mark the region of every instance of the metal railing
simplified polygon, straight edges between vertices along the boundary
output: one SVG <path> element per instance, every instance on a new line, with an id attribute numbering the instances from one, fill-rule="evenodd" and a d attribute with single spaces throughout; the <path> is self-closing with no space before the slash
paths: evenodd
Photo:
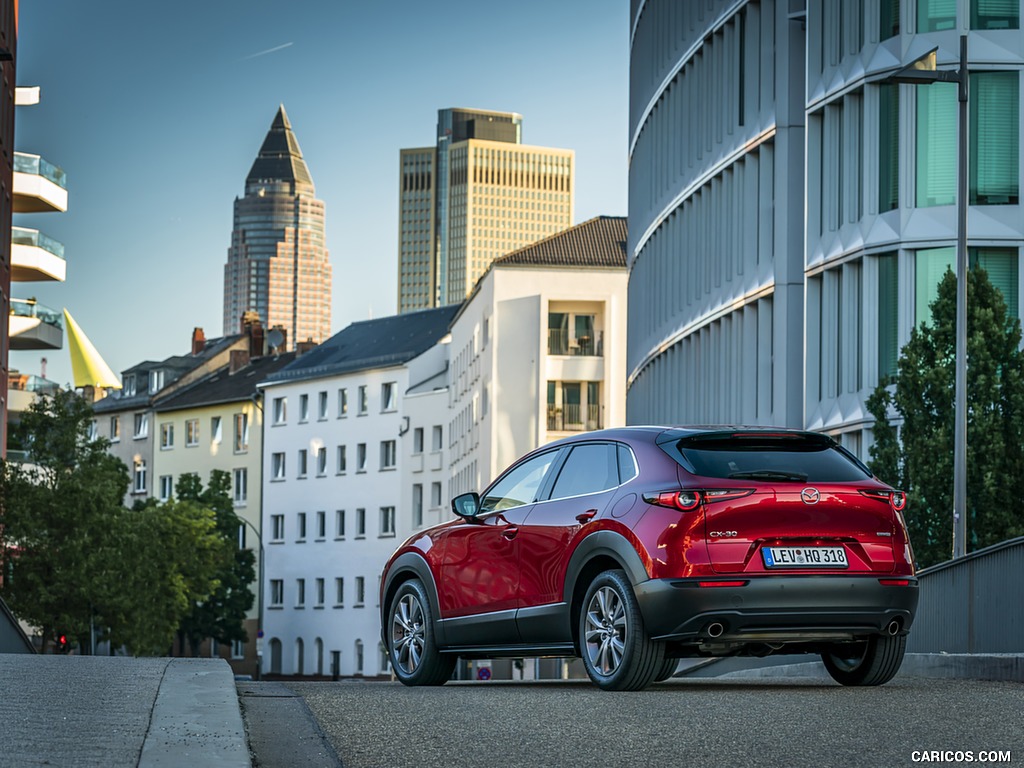
<path id="1" fill-rule="evenodd" d="M 48 162 L 38 155 L 15 152 L 13 166 L 14 172 L 38 175 L 51 181 L 66 190 L 66 175 L 63 169 Z"/>
<path id="2" fill-rule="evenodd" d="M 603 335 L 601 331 L 596 331 L 594 336 L 581 336 L 571 340 L 568 330 L 555 328 L 549 328 L 548 335 L 548 354 L 552 355 L 573 356 L 603 356 Z"/>
<path id="3" fill-rule="evenodd" d="M 602 429 L 601 409 L 600 405 L 596 404 L 584 407 L 578 404 L 570 404 L 559 407 L 548 407 L 547 427 L 548 431 L 577 431 Z"/>
<path id="4" fill-rule="evenodd" d="M 35 246 L 47 251 L 52 254 L 64 260 L 64 248 L 63 244 L 43 234 L 37 230 L 14 226 L 12 229 L 12 236 L 11 241 L 13 245 Z"/>

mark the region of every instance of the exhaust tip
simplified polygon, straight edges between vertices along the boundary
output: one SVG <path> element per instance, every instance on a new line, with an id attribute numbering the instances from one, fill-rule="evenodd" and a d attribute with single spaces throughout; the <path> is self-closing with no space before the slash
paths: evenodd
<path id="1" fill-rule="evenodd" d="M 706 634 L 712 638 L 719 638 L 724 632 L 724 627 L 722 623 L 718 622 L 712 622 L 706 629 Z"/>
<path id="2" fill-rule="evenodd" d="M 898 635 L 901 629 L 901 625 L 898 619 L 894 619 L 886 626 L 886 632 L 891 636 Z"/>

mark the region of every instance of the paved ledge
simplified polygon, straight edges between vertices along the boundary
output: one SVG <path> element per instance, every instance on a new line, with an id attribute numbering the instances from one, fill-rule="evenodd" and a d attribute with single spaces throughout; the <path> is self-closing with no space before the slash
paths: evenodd
<path id="1" fill-rule="evenodd" d="M 134 658 L 15 654 L 0 654 L 0 768 L 29 765 L 120 766 L 202 766 L 249 768 L 251 764 L 230 667 L 223 660 L 203 659 Z"/>
<path id="2" fill-rule="evenodd" d="M 1024 654 L 939 654 L 907 653 L 897 677 L 914 677 L 1024 682 Z M 748 678 L 795 677 L 832 680 L 820 661 L 808 661 L 803 663 L 776 664 L 772 666 L 752 666 L 746 669 L 729 671 L 717 676 L 725 679 Z"/>

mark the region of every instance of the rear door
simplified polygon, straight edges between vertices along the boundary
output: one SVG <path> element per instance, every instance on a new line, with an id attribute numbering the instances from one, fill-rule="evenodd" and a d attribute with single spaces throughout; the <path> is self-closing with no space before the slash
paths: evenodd
<path id="1" fill-rule="evenodd" d="M 712 492 L 705 494 L 704 513 L 706 544 L 710 563 L 716 573 L 888 573 L 894 571 L 895 518 L 886 500 L 864 495 L 860 491 L 883 488 L 859 462 L 837 448 L 827 436 L 788 432 L 775 436 L 735 433 L 726 436 L 689 440 L 679 448 L 699 476 L 693 480 Z"/>

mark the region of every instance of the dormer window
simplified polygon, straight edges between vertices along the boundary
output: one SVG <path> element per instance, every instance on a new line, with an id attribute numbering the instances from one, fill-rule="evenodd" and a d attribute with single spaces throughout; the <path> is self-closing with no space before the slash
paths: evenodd
<path id="1" fill-rule="evenodd" d="M 149 386 L 148 390 L 150 394 L 154 394 L 164 387 L 164 372 L 161 370 L 158 370 L 149 372 Z"/>
<path id="2" fill-rule="evenodd" d="M 134 374 L 124 376 L 122 391 L 122 396 L 129 397 L 136 395 L 136 378 Z"/>

